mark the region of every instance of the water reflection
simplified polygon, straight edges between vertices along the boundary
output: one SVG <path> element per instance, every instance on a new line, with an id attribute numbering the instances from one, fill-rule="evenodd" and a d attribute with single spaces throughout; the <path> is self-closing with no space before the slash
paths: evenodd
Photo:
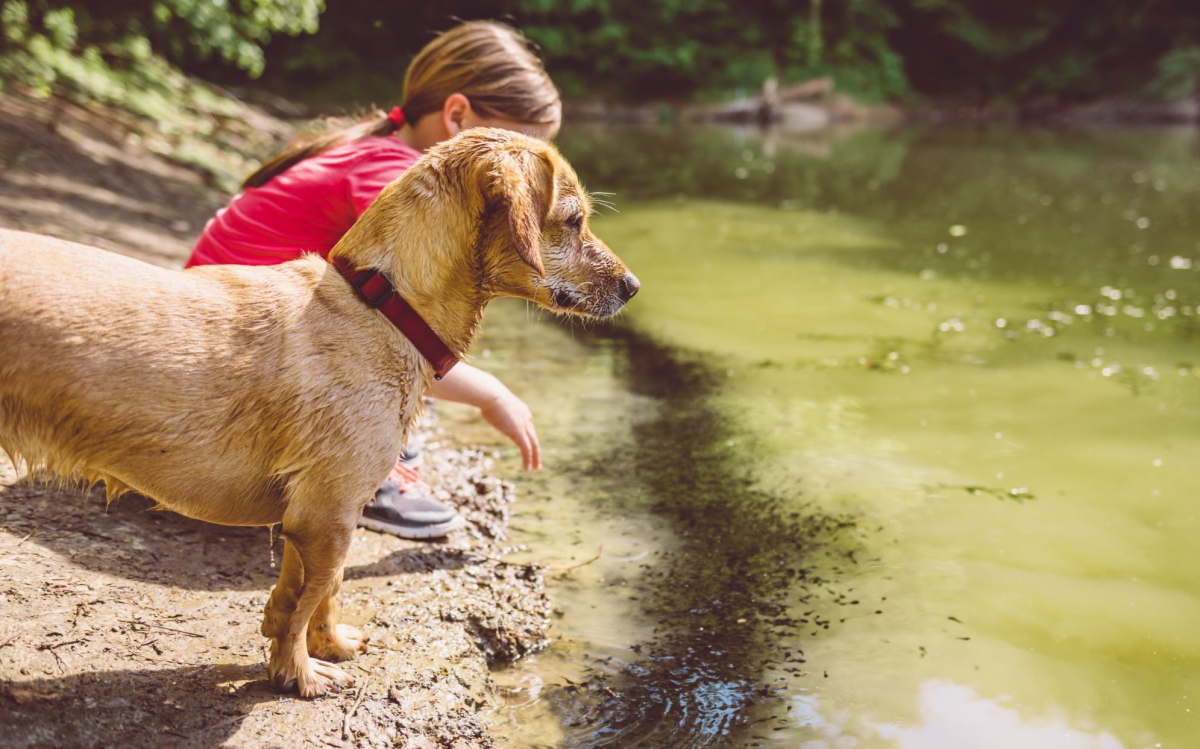
<path id="1" fill-rule="evenodd" d="M 814 737 L 798 743 L 798 749 L 860 749 L 885 745 L 899 749 L 1110 749 L 1126 749 L 1127 745 L 1111 733 L 1098 728 L 1073 725 L 1065 716 L 1053 714 L 1026 716 L 1015 706 L 1013 698 L 984 699 L 969 687 L 934 678 L 921 684 L 916 697 L 917 717 L 909 724 L 894 722 L 875 723 L 868 717 L 854 717 L 847 712 L 829 717 L 823 714 L 820 698 L 815 695 L 799 695 L 792 700 L 790 713 L 791 725 Z"/>
<path id="2" fill-rule="evenodd" d="M 837 605 L 856 606 L 834 578 L 839 564 L 854 565 L 855 524 L 851 518 L 807 507 L 798 493 L 768 493 L 756 488 L 733 444 L 750 444 L 750 436 L 734 434 L 730 422 L 709 404 L 715 377 L 708 369 L 624 327 L 588 332 L 589 345 L 609 348 L 624 387 L 656 407 L 632 419 L 632 441 L 576 468 L 595 486 L 606 486 L 609 497 L 625 497 L 623 507 L 665 519 L 676 543 L 633 579 L 621 572 L 596 582 L 632 589 L 655 626 L 627 652 L 598 655 L 600 639 L 578 628 L 573 636 L 592 642 L 585 652 L 592 657 L 578 679 L 542 691 L 544 706 L 559 716 L 564 747 L 657 746 L 700 747 L 725 745 L 747 725 L 754 707 L 781 702 L 789 675 L 801 673 L 802 652 L 773 647 L 782 637 L 813 627 L 828 629 L 830 620 L 814 613 L 793 615 L 792 608 L 821 594 Z M 647 558 L 650 550 L 619 541 L 607 543 L 609 566 Z M 757 679 L 768 665 L 785 667 L 789 674 L 768 687 Z"/>
<path id="3" fill-rule="evenodd" d="M 1026 719 L 1014 707 L 1006 706 L 1010 699 L 988 700 L 980 697 L 968 687 L 938 680 L 931 680 L 921 684 L 918 696 L 920 714 L 919 723 L 913 726 L 893 725 L 877 725 L 873 728 L 880 738 L 894 740 L 898 749 L 1010 749 L 1017 747 L 1024 749 L 1125 749 L 1125 745 L 1112 734 L 1101 730 L 1086 730 L 1072 727 L 1066 717 L 1054 716 Z"/>

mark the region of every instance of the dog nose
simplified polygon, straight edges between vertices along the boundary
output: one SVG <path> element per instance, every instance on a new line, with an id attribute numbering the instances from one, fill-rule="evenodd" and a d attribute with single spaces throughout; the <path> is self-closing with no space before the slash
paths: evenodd
<path id="1" fill-rule="evenodd" d="M 618 295 L 624 303 L 628 301 L 636 295 L 640 288 L 640 281 L 632 273 L 628 273 L 618 282 Z"/>

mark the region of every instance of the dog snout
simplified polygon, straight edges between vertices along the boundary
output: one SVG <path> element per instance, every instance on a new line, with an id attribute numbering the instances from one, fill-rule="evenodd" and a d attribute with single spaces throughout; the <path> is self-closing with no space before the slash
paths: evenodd
<path id="1" fill-rule="evenodd" d="M 631 273 L 627 273 L 618 283 L 618 295 L 622 302 L 628 302 L 632 297 L 636 295 L 640 288 L 640 281 Z"/>

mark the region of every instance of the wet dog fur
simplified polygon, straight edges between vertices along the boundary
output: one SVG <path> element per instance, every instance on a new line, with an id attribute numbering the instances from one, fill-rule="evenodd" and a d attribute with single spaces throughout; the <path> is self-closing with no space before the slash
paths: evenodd
<path id="1" fill-rule="evenodd" d="M 333 266 L 315 255 L 270 267 L 210 266 L 174 272 L 90 247 L 27 233 L 0 230 L 0 449 L 34 473 L 105 485 L 108 499 L 133 490 L 182 515 L 226 525 L 282 525 L 285 547 L 280 577 L 265 608 L 261 633 L 272 640 L 268 676 L 274 687 L 313 697 L 354 682 L 334 663 L 366 649 L 361 632 L 338 622 L 337 596 L 347 550 L 361 510 L 384 479 L 418 414 L 433 371 L 408 340 L 379 313 L 364 304 Z M 358 267 L 379 269 L 458 356 L 467 352 L 487 302 L 498 296 L 519 296 L 553 311 L 595 317 L 613 316 L 637 289 L 637 280 L 588 228 L 589 200 L 573 171 L 551 145 L 502 130 L 476 129 L 436 146 L 386 189 L 331 252 Z"/>

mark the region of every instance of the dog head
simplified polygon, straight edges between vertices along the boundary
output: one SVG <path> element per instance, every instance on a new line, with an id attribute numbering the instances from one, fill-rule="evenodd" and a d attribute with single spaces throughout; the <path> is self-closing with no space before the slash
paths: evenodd
<path id="1" fill-rule="evenodd" d="M 474 182 L 481 203 L 476 248 L 480 282 L 492 295 L 525 298 L 551 311 L 593 317 L 614 316 L 637 292 L 641 283 L 588 227 L 592 204 L 573 169 L 551 144 L 506 130 L 479 128 L 465 132 L 430 152 L 444 149 L 446 166 L 457 163 L 459 172 L 467 171 L 465 182 Z"/>

